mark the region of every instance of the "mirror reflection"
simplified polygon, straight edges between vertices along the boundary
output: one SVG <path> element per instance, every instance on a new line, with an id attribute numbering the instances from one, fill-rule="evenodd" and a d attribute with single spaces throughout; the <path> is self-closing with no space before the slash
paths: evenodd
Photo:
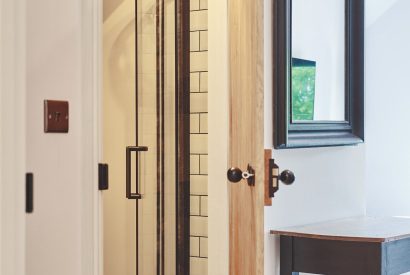
<path id="1" fill-rule="evenodd" d="M 345 121 L 345 0 L 292 0 L 292 58 L 291 63 L 292 67 L 291 74 L 291 114 L 292 122 L 315 121 Z"/>

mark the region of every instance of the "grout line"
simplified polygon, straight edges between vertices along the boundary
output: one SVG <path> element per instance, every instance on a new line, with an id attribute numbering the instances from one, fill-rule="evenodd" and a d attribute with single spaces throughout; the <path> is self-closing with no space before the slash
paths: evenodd
<path id="1" fill-rule="evenodd" d="M 209 133 L 203 133 L 197 132 L 199 133 L 190 133 L 193 135 L 206 135 Z"/>
<path id="2" fill-rule="evenodd" d="M 199 126 L 198 124 L 199 133 L 201 133 L 201 114 L 198 114 L 198 120 Z M 201 160 L 199 160 L 199 171 L 201 171 Z M 201 87 L 200 85 L 199 87 Z"/>
<path id="3" fill-rule="evenodd" d="M 201 158 L 202 157 L 198 156 L 199 164 L 199 170 L 198 171 L 200 175 L 201 173 L 200 174 L 201 171 Z"/>
<path id="4" fill-rule="evenodd" d="M 198 214 L 200 215 L 191 214 L 190 217 L 196 217 L 207 218 L 210 216 L 204 215 Z M 206 196 L 205 196 L 203 197 L 208 197 Z"/>
<path id="5" fill-rule="evenodd" d="M 200 258 L 201 254 L 201 237 L 199 237 L 199 241 L 198 239 L 199 243 L 198 247 L 199 245 L 199 253 L 198 253 Z"/>
<path id="6" fill-rule="evenodd" d="M 190 73 L 208 73 L 208 70 L 199 70 L 197 71 L 190 71 Z"/>
<path id="7" fill-rule="evenodd" d="M 201 8 L 201 3 L 199 0 L 199 8 L 197 9 L 190 10 L 190 12 L 207 11 L 210 9 L 206 8 Z"/>
<path id="8" fill-rule="evenodd" d="M 201 216 L 201 198 L 199 198 L 199 216 Z"/>
<path id="9" fill-rule="evenodd" d="M 192 114 L 208 114 L 208 112 L 191 112 L 193 113 L 189 113 Z"/>
<path id="10" fill-rule="evenodd" d="M 197 32 L 204 31 L 208 31 L 208 29 L 193 29 L 195 30 L 190 30 L 190 32 Z"/>
<path id="11" fill-rule="evenodd" d="M 208 236 L 204 236 L 194 235 L 190 235 L 190 237 L 194 237 L 203 238 L 208 238 Z"/>
<path id="12" fill-rule="evenodd" d="M 190 92 L 190 94 L 205 94 L 209 93 L 206 91 L 202 91 L 204 92 Z M 207 112 L 206 111 L 206 113 L 207 113 Z"/>
<path id="13" fill-rule="evenodd" d="M 201 74 L 202 74 L 200 71 L 199 76 L 199 93 L 201 90 Z"/>
<path id="14" fill-rule="evenodd" d="M 199 37 L 199 46 L 198 44 L 199 48 L 198 46 L 199 50 L 200 53 L 201 49 L 201 32 L 200 30 L 198 35 Z"/>

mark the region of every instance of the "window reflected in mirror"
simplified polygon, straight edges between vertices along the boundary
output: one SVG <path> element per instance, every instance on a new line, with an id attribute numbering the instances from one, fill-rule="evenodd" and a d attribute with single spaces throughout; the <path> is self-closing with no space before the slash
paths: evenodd
<path id="1" fill-rule="evenodd" d="M 309 121 L 314 119 L 315 86 L 316 74 L 316 62 L 302 59 L 292 58 L 292 121 Z"/>

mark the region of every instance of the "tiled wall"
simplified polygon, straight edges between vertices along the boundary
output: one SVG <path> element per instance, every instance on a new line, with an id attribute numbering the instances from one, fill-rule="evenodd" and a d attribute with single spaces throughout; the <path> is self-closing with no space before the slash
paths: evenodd
<path id="1" fill-rule="evenodd" d="M 208 254 L 208 196 L 207 198 L 208 190 L 207 178 L 208 170 L 208 96 L 208 29 L 208 0 L 190 0 L 191 8 L 191 69 L 191 173 L 191 220 L 190 224 L 191 228 L 190 246 L 191 264 L 191 275 L 207 275 L 208 264 L 207 260 Z"/>

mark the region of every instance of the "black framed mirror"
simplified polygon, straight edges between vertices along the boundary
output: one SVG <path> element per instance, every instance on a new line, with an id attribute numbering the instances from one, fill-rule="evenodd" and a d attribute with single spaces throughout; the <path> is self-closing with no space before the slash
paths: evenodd
<path id="1" fill-rule="evenodd" d="M 273 81 L 274 85 L 273 112 L 274 145 L 276 149 L 354 145 L 364 141 L 364 0 L 274 0 L 274 35 L 273 48 L 274 64 Z"/>

